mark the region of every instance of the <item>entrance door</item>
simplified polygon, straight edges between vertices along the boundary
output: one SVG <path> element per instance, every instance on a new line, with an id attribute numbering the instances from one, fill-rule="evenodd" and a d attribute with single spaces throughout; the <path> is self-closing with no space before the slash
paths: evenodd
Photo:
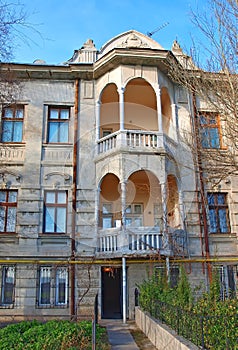
<path id="1" fill-rule="evenodd" d="M 102 318 L 107 318 L 118 319 L 122 318 L 122 290 L 121 285 L 122 287 L 121 280 L 122 272 L 121 268 L 102 267 L 101 275 L 102 277 Z"/>

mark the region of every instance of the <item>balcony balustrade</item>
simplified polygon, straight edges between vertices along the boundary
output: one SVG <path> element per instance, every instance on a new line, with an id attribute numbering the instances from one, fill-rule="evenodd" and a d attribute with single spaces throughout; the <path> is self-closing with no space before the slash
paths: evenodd
<path id="1" fill-rule="evenodd" d="M 131 227 L 124 230 L 120 228 L 103 229 L 99 231 L 97 250 L 98 255 L 113 255 L 117 256 L 124 255 L 141 255 L 160 254 L 169 255 L 173 254 L 182 255 L 186 252 L 186 247 L 185 232 L 181 230 L 170 229 L 169 235 L 165 235 L 160 231 L 158 227 Z M 175 233 L 179 231 L 179 238 Z"/>
<path id="2" fill-rule="evenodd" d="M 97 147 L 97 153 L 100 154 L 113 150 L 117 150 L 121 148 L 127 148 L 128 152 L 131 149 L 135 149 L 143 151 L 147 150 L 154 151 L 159 149 L 163 149 L 168 152 L 168 151 L 174 154 L 176 150 L 176 142 L 174 141 L 166 135 L 162 133 L 150 131 L 136 130 L 122 130 L 110 134 L 98 140 Z"/>

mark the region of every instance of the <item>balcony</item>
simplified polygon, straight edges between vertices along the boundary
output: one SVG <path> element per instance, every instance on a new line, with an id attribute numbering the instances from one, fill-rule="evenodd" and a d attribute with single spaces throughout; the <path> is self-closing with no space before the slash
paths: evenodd
<path id="1" fill-rule="evenodd" d="M 127 151 L 131 151 L 135 150 L 144 152 L 146 151 L 153 152 L 158 151 L 169 152 L 175 155 L 177 143 L 165 134 L 157 132 L 140 130 L 122 130 L 110 134 L 98 140 L 97 145 L 97 154 L 100 155 L 112 151 L 117 151 L 122 149 L 126 149 Z"/>
<path id="2" fill-rule="evenodd" d="M 186 250 L 186 240 L 185 231 L 183 230 L 170 229 L 168 234 L 164 235 L 159 229 L 158 227 L 131 227 L 124 230 L 120 228 L 103 229 L 99 231 L 97 249 L 97 255 L 101 257 L 106 257 L 137 256 L 158 255 L 156 254 L 168 256 L 178 255 L 179 256 L 187 254 Z"/>

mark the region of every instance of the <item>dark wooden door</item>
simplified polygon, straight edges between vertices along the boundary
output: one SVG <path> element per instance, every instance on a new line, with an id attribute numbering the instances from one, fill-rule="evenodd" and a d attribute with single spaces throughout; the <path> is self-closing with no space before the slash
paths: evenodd
<path id="1" fill-rule="evenodd" d="M 118 319 L 122 318 L 122 289 L 121 280 L 122 272 L 121 268 L 113 268 L 103 267 L 102 270 L 102 318 L 107 318 Z"/>

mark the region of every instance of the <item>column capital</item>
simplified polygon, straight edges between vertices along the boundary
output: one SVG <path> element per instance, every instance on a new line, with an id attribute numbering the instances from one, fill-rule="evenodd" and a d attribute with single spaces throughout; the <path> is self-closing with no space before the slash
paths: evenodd
<path id="1" fill-rule="evenodd" d="M 125 91 L 125 87 L 118 87 L 117 92 L 118 90 L 119 95 L 123 95 Z"/>

